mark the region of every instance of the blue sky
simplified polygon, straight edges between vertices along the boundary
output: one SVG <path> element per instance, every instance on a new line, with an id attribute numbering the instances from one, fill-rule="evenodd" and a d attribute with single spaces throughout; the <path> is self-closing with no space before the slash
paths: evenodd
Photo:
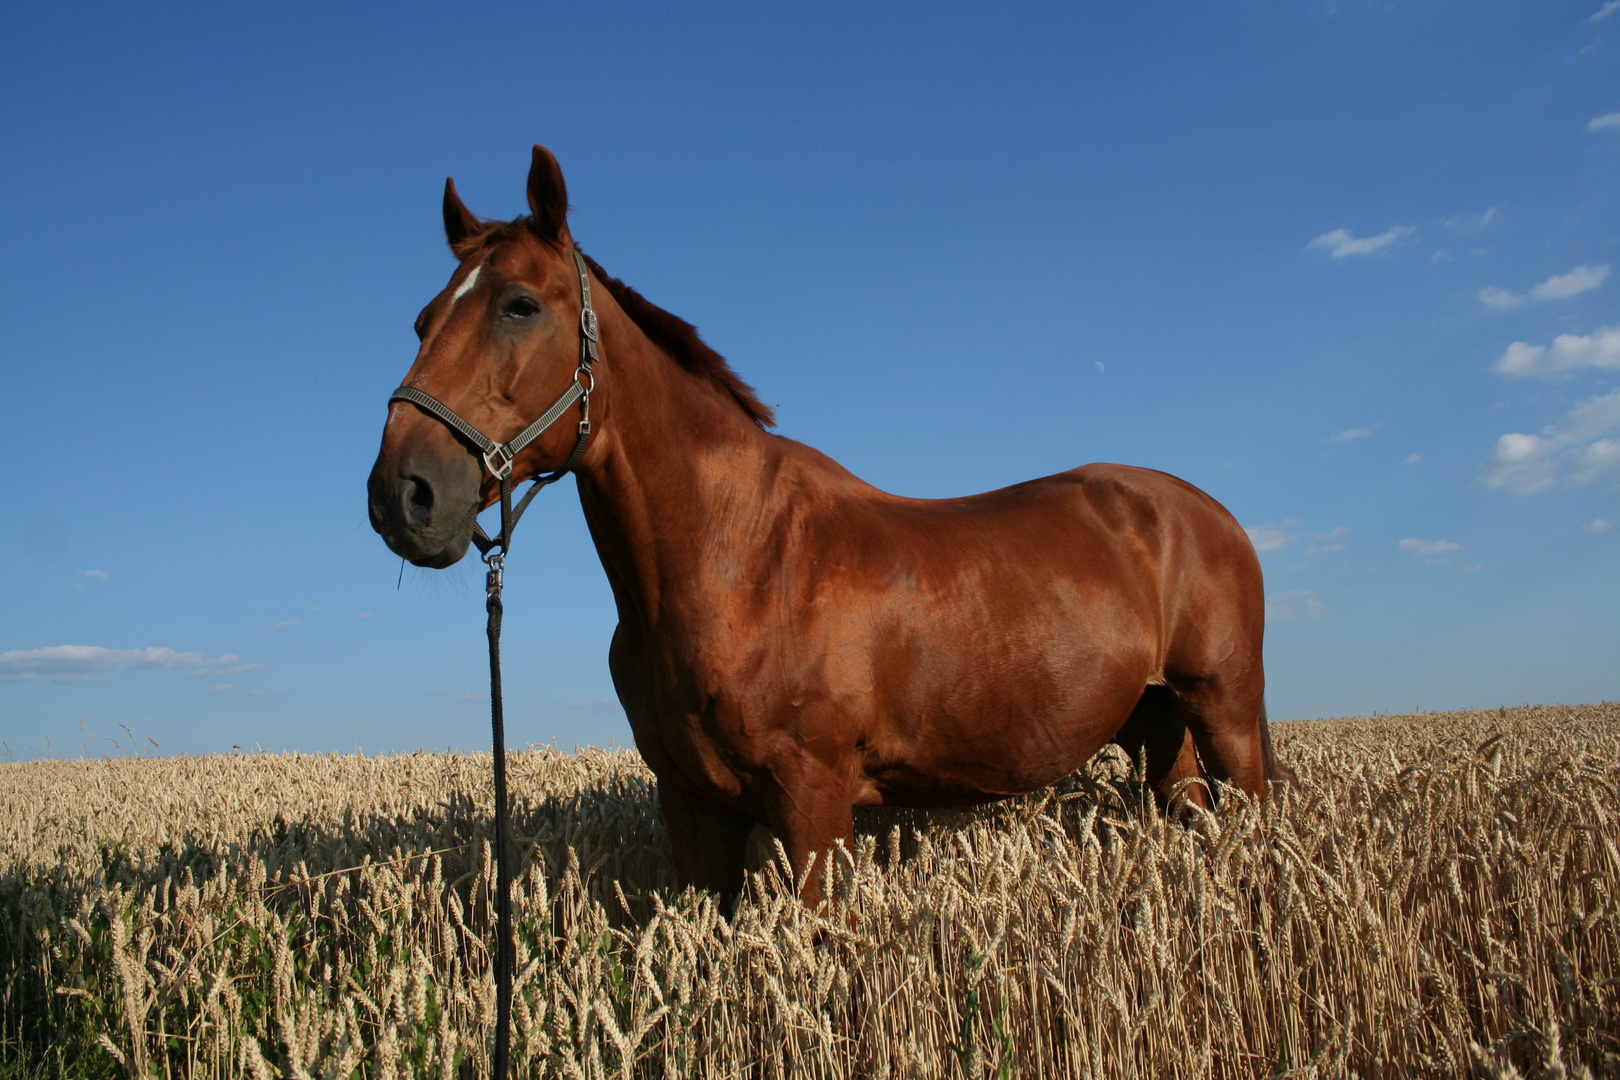
<path id="1" fill-rule="evenodd" d="M 568 175 L 575 235 L 610 271 L 693 323 L 778 410 L 781 432 L 817 446 L 881 487 L 918 496 L 964 495 L 1099 459 L 1160 467 L 1201 485 L 1251 528 L 1268 575 L 1270 710 L 1279 719 L 1620 697 L 1620 27 L 1617 0 L 1261 3 L 914 6 L 332 5 L 7 5 L 0 17 L 0 323 L 0 461 L 0 737 L 17 757 L 127 750 L 131 733 L 169 753 L 252 747 L 366 751 L 488 744 L 480 574 L 404 570 L 367 526 L 363 491 L 390 393 L 414 356 L 411 320 L 452 271 L 437 203 L 446 174 L 484 217 L 520 213 L 530 144 L 548 144 Z M 505 653 L 512 742 L 629 742 L 605 666 L 614 609 L 568 481 L 529 513 L 510 561 Z"/>

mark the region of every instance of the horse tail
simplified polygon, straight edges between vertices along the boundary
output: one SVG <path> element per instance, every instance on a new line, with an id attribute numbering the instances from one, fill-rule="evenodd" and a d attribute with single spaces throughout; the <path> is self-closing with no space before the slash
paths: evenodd
<path id="1" fill-rule="evenodd" d="M 1264 703 L 1262 703 L 1259 721 L 1266 779 L 1271 782 L 1286 783 L 1297 783 L 1297 776 L 1291 768 L 1281 762 L 1274 751 L 1269 724 Z"/>

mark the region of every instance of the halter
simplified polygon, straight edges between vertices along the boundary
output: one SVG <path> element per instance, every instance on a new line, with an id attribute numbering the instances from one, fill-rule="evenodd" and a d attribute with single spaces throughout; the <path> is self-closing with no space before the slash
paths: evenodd
<path id="1" fill-rule="evenodd" d="M 481 454 L 485 466 L 501 485 L 501 532 L 492 539 L 475 520 L 473 541 L 493 573 L 499 575 L 517 521 L 540 490 L 575 469 L 582 457 L 592 432 L 589 410 L 590 395 L 594 388 L 593 365 L 598 362 L 599 321 L 592 305 L 589 273 L 583 257 L 576 248 L 573 255 L 579 278 L 582 306 L 580 321 L 580 358 L 573 382 L 546 411 L 505 444 L 489 438 L 444 403 L 413 386 L 399 386 L 388 400 L 411 402 L 441 421 L 466 440 Z M 512 503 L 514 462 L 517 455 L 554 425 L 576 401 L 583 401 L 575 447 L 566 462 L 555 471 L 534 477 L 534 484 L 514 507 Z"/>
<path id="2" fill-rule="evenodd" d="M 487 469 L 500 483 L 501 531 L 492 539 L 475 520 L 473 539 L 489 569 L 486 579 L 487 633 L 490 659 L 494 773 L 497 936 L 494 967 L 497 997 L 497 1020 L 491 1073 L 493 1080 L 506 1080 L 509 1070 L 512 982 L 515 957 L 511 900 L 512 877 L 507 838 L 510 834 L 499 641 L 504 608 L 502 598 L 504 561 L 516 523 L 537 492 L 560 479 L 579 464 L 592 432 L 588 403 L 595 386 L 593 367 L 598 361 L 599 322 L 591 302 L 591 287 L 587 265 L 577 249 L 572 252 L 579 278 L 582 303 L 580 323 L 580 361 L 569 387 L 545 412 L 505 444 L 493 441 L 435 397 L 408 385 L 397 388 L 389 400 L 410 402 L 446 424 L 478 450 Z M 577 400 L 582 403 L 576 443 L 565 464 L 551 473 L 539 475 L 514 508 L 512 501 L 514 462 L 518 454 L 554 425 Z"/>

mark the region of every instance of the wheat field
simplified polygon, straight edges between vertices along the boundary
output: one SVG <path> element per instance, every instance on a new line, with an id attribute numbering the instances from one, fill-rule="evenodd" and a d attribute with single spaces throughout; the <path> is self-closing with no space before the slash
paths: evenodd
<path id="1" fill-rule="evenodd" d="M 756 833 L 750 892 L 728 917 L 709 896 L 674 891 L 651 775 L 632 751 L 530 749 L 511 760 L 519 868 L 515 1073 L 526 1078 L 1620 1076 L 1620 850 L 1620 704 L 1277 724 L 1277 744 L 1302 782 L 1260 808 L 1229 792 L 1217 812 L 1185 825 L 1164 820 L 1113 747 L 1059 787 L 973 812 L 865 811 L 856 849 L 832 860 L 834 906 L 811 912 L 797 902 L 768 833 Z M 261 754 L 0 764 L 0 1077 L 483 1078 L 493 1023 L 489 756 L 421 753 L 374 757 Z"/>

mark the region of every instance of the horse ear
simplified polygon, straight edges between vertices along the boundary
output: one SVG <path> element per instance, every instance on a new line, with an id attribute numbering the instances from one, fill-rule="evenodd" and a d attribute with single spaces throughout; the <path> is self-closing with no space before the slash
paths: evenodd
<path id="1" fill-rule="evenodd" d="M 453 250 L 468 238 L 484 230 L 480 220 L 466 208 L 460 199 L 452 178 L 447 178 L 442 205 L 444 222 L 447 239 Z"/>
<path id="2" fill-rule="evenodd" d="M 527 195 L 533 217 L 535 230 L 544 241 L 555 243 L 567 234 L 567 193 L 561 169 L 553 155 L 543 146 L 537 144 L 533 147 L 531 168 L 527 184 Z"/>

